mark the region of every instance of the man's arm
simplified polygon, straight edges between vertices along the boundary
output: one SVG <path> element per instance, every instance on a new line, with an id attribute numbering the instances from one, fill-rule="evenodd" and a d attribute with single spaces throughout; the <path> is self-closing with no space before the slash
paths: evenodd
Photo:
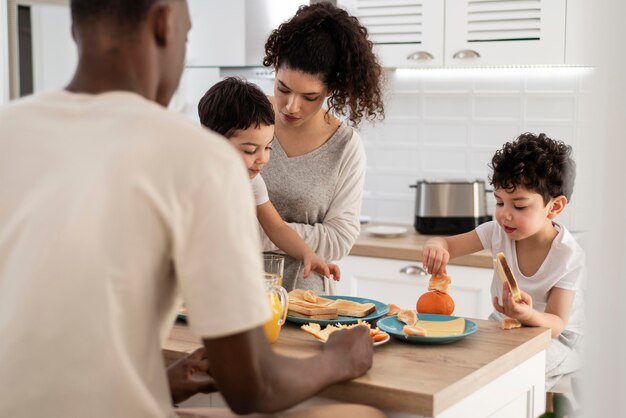
<path id="1" fill-rule="evenodd" d="M 274 412 L 284 410 L 314 395 L 329 385 L 361 376 L 372 366 L 373 346 L 367 327 L 358 327 L 333 333 L 325 345 L 322 353 L 305 359 L 290 358 L 276 354 L 271 348 L 265 337 L 263 329 L 259 327 L 249 331 L 225 337 L 204 340 L 208 358 L 211 365 L 211 374 L 217 382 L 220 392 L 234 413 L 242 414 L 254 412 Z"/>

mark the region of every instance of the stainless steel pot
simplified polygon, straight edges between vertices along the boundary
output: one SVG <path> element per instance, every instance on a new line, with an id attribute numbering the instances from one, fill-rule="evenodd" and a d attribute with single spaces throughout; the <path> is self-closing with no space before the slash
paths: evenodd
<path id="1" fill-rule="evenodd" d="M 455 234 L 470 231 L 480 224 L 493 219 L 487 212 L 485 181 L 479 180 L 470 181 L 454 180 L 446 180 L 430 181 L 422 180 L 409 187 L 416 188 L 415 223 L 415 229 L 422 234 Z"/>

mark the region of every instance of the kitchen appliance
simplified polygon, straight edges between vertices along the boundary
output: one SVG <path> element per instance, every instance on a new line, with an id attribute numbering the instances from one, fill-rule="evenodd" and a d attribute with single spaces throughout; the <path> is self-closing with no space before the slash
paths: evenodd
<path id="1" fill-rule="evenodd" d="M 414 225 L 417 232 L 424 234 L 456 234 L 470 231 L 480 224 L 491 220 L 492 216 L 487 213 L 486 204 L 486 191 L 485 182 L 481 180 L 468 181 L 464 180 L 443 180 L 431 181 L 421 180 L 409 187 L 416 188 L 415 221 Z"/>

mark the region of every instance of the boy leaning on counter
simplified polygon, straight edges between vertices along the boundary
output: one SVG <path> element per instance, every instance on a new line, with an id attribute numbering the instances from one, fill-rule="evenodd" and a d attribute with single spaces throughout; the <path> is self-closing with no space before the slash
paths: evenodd
<path id="1" fill-rule="evenodd" d="M 256 206 L 257 217 L 260 225 L 274 244 L 289 255 L 302 261 L 304 269 L 303 274 L 306 279 L 312 269 L 325 277 L 333 276 L 334 280 L 340 280 L 340 270 L 337 265 L 324 261 L 305 243 L 301 237 L 284 222 L 269 198 L 268 191 L 260 172 L 270 158 L 271 145 L 274 137 L 275 114 L 271 103 L 259 87 L 238 77 L 227 77 L 210 88 L 198 103 L 198 114 L 202 125 L 226 137 L 238 151 L 242 157 L 250 179 Z"/>
<path id="2" fill-rule="evenodd" d="M 584 319 L 583 290 L 586 276 L 584 252 L 569 231 L 555 220 L 563 211 L 571 198 L 575 176 L 575 164 L 571 156 L 572 149 L 562 142 L 550 139 L 544 134 L 524 133 L 512 142 L 508 142 L 493 156 L 490 166 L 493 172 L 490 178 L 496 201 L 495 220 L 479 225 L 474 231 L 452 236 L 431 238 L 425 244 L 423 251 L 423 263 L 428 272 L 434 274 L 444 273 L 449 259 L 488 249 L 494 256 L 503 252 L 519 284 L 521 300 L 515 301 L 509 286 L 501 284 L 495 271 L 491 288 L 494 310 L 489 319 L 501 321 L 507 317 L 515 319 L 524 325 L 551 328 L 553 338 L 546 354 L 546 391 L 550 390 L 562 376 L 578 370 L 582 342 Z"/>

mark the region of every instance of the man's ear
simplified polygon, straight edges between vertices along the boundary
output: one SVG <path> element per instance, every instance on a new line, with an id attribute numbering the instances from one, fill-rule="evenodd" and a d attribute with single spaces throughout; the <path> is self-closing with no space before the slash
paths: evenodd
<path id="1" fill-rule="evenodd" d="M 568 202 L 567 198 L 561 194 L 560 196 L 554 197 L 549 204 L 550 208 L 549 207 L 548 218 L 553 219 L 557 216 L 561 214 L 565 208 Z"/>
<path id="2" fill-rule="evenodd" d="M 173 23 L 174 15 L 171 6 L 167 3 L 157 4 L 151 9 L 149 21 L 152 25 L 153 31 L 156 42 L 159 47 L 163 47 L 167 46 L 171 38 L 173 31 L 174 21 Z"/>

